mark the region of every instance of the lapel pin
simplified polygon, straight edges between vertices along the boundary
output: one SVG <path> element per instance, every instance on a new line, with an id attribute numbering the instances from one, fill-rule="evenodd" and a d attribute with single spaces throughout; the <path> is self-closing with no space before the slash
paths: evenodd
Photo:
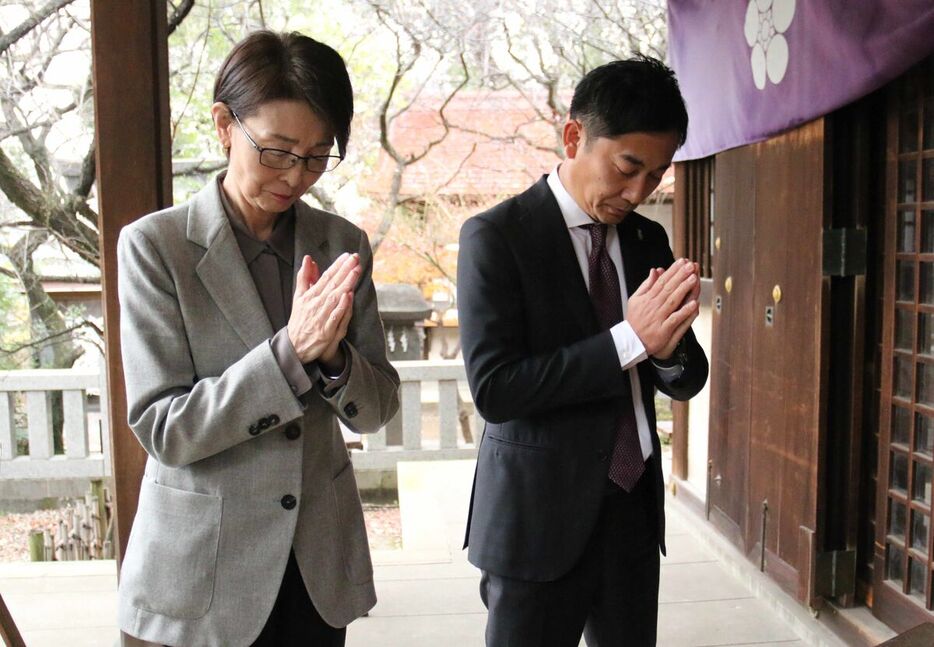
<path id="1" fill-rule="evenodd" d="M 637 228 L 637 237 L 641 242 L 643 239 L 643 233 L 641 228 Z"/>

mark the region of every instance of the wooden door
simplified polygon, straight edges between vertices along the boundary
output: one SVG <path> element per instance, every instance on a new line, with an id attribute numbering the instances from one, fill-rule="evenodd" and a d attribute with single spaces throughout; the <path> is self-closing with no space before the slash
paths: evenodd
<path id="1" fill-rule="evenodd" d="M 755 209 L 756 213 L 755 270 L 752 305 L 752 350 L 749 476 L 747 518 L 747 546 L 752 546 L 765 570 L 789 591 L 805 599 L 811 536 L 816 531 L 817 449 L 821 426 L 823 297 L 822 249 L 825 211 L 823 197 L 824 123 L 821 119 L 757 145 Z"/>
<path id="2" fill-rule="evenodd" d="M 715 304 L 711 384 L 710 452 L 711 484 L 708 495 L 712 521 L 746 553 L 791 592 L 804 598 L 815 516 L 816 468 L 822 384 L 821 342 L 823 329 L 821 252 L 824 217 L 822 182 L 824 136 L 822 119 L 770 140 L 716 155 L 716 193 L 718 200 L 715 234 L 721 244 L 714 264 Z"/>
<path id="3" fill-rule="evenodd" d="M 755 146 L 745 146 L 716 155 L 715 194 L 717 198 L 717 216 L 714 230 L 716 251 L 713 272 L 714 316 L 710 381 L 709 466 L 710 478 L 707 493 L 711 520 L 717 528 L 745 551 L 746 545 L 747 474 L 751 407 L 752 364 L 750 358 L 752 340 L 755 216 L 753 197 L 755 193 Z"/>

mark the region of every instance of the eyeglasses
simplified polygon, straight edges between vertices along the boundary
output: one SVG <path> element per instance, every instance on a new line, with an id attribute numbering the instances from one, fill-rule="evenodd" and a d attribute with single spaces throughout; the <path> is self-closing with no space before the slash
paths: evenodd
<path id="1" fill-rule="evenodd" d="M 260 164 L 269 168 L 284 170 L 290 169 L 300 162 L 304 162 L 304 167 L 308 172 L 319 173 L 334 170 L 342 161 L 344 157 L 332 155 L 317 155 L 301 156 L 281 149 L 261 147 L 246 130 L 237 114 L 230 110 L 239 127 L 251 145 L 259 154 Z"/>

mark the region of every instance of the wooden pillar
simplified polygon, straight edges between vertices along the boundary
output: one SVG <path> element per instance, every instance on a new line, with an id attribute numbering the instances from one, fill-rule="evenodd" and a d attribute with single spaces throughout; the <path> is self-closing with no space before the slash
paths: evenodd
<path id="1" fill-rule="evenodd" d="M 1 595 L 0 598 L 0 641 L 8 647 L 25 647 L 25 644 L 19 631 Z"/>
<path id="2" fill-rule="evenodd" d="M 689 188 L 688 171 L 690 166 L 685 162 L 679 162 L 674 164 L 675 170 L 674 200 L 673 209 L 672 232 L 673 239 L 672 247 L 675 258 L 683 257 L 688 255 L 688 234 L 689 228 L 687 192 Z M 683 480 L 688 479 L 688 422 L 689 406 L 687 402 L 672 401 L 672 413 L 673 419 L 671 440 L 672 446 L 672 475 Z"/>
<path id="3" fill-rule="evenodd" d="M 172 205 L 172 192 L 166 13 L 166 0 L 91 0 L 93 66 L 101 268 L 104 308 L 108 397 L 108 414 L 115 488 L 116 515 L 114 544 L 119 565 L 122 560 L 136 510 L 146 455 L 127 425 L 126 403 L 119 337 L 119 309 L 117 291 L 116 242 L 123 226 L 148 213 Z"/>

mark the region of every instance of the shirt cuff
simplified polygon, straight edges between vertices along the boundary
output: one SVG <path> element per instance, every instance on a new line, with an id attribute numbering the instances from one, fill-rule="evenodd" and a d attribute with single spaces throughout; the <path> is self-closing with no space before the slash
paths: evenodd
<path id="1" fill-rule="evenodd" d="M 625 320 L 613 326 L 610 330 L 618 355 L 620 364 L 623 370 L 628 370 L 646 358 L 647 354 L 643 344 L 629 323 Z"/>
<path id="2" fill-rule="evenodd" d="M 287 334 L 287 328 L 283 327 L 273 337 L 270 341 L 271 350 L 294 395 L 300 397 L 312 389 L 312 383 L 293 346 Z"/>
<path id="3" fill-rule="evenodd" d="M 332 397 L 342 387 L 347 383 L 350 371 L 351 359 L 351 354 L 343 339 L 340 343 L 343 354 L 345 360 L 343 369 L 338 376 L 332 376 L 325 373 L 324 367 L 319 364 L 319 376 L 321 380 L 323 388 L 323 392 L 326 397 Z"/>

